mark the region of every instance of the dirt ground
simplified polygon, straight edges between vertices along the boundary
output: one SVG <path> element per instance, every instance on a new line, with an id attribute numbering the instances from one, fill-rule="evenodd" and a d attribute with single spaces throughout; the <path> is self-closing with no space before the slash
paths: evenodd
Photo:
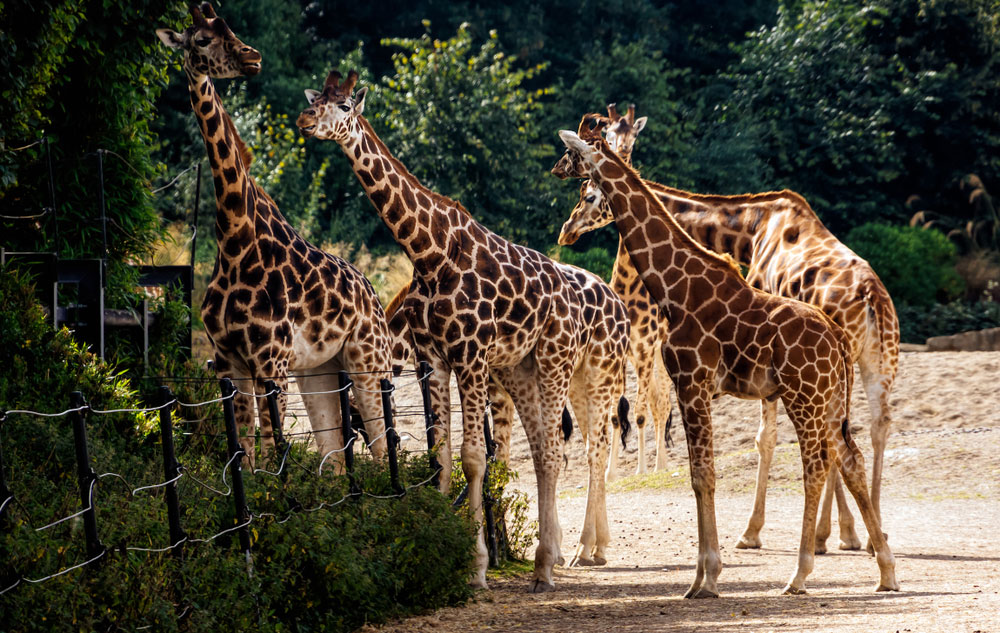
<path id="1" fill-rule="evenodd" d="M 879 574 L 874 559 L 863 552 L 838 552 L 835 526 L 829 543 L 832 553 L 818 557 L 804 596 L 780 595 L 794 568 L 802 511 L 799 458 L 793 430 L 782 412 L 779 418 L 779 442 L 768 495 L 768 511 L 761 550 L 734 549 L 751 507 L 756 458 L 753 444 L 759 418 L 759 403 L 722 398 L 713 407 L 718 477 L 716 502 L 723 561 L 719 600 L 685 600 L 681 597 L 693 578 L 698 536 L 678 412 L 666 470 L 656 473 L 628 477 L 612 485 L 607 500 L 613 540 L 607 567 L 556 568 L 556 591 L 542 595 L 527 594 L 528 576 L 494 580 L 468 604 L 364 630 L 459 632 L 473 631 L 683 631 L 701 629 L 720 631 L 829 631 L 1000 632 L 1000 430 L 1000 353 L 904 352 L 892 399 L 894 427 L 888 446 L 882 500 L 883 528 L 889 535 L 902 592 L 874 593 Z M 572 556 L 583 519 L 587 471 L 583 445 L 577 432 L 571 440 L 568 467 L 560 478 L 558 510 L 564 532 L 563 556 Z M 869 412 L 860 385 L 856 385 L 852 407 L 852 428 L 870 466 Z M 516 429 L 511 459 L 520 476 L 519 486 L 534 498 L 534 480 L 524 434 Z M 638 462 L 634 435 L 624 456 L 622 473 L 633 473 Z M 408 401 L 404 387 L 397 396 L 397 406 Z M 655 454 L 651 430 L 646 428 L 651 457 Z M 416 422 L 401 421 L 401 427 L 416 430 Z M 864 528 L 855 509 L 861 536 Z"/>

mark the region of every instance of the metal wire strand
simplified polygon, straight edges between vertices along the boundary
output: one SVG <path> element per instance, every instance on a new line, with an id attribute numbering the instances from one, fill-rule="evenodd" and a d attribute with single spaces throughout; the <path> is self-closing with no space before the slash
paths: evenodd
<path id="1" fill-rule="evenodd" d="M 71 515 L 64 517 L 46 525 L 35 529 L 35 531 L 42 531 L 59 524 L 82 515 L 93 508 L 93 496 L 94 488 L 97 482 L 97 478 L 91 480 L 88 495 L 88 507 L 85 508 Z"/>

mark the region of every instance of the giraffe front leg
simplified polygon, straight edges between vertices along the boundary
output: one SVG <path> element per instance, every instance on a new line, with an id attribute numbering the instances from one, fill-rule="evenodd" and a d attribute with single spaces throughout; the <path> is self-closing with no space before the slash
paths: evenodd
<path id="1" fill-rule="evenodd" d="M 418 350 L 417 357 L 418 368 L 420 361 L 427 361 L 431 368 L 431 374 L 426 378 L 430 399 L 430 408 L 433 421 L 434 445 L 434 454 L 439 466 L 438 489 L 447 496 L 450 491 L 452 470 L 450 381 L 452 373 L 451 369 L 445 361 L 436 355 L 427 355 Z"/>
<path id="2" fill-rule="evenodd" d="M 370 442 L 369 449 L 376 460 L 381 460 L 385 458 L 387 451 L 387 444 L 385 436 L 385 425 L 382 401 L 380 379 L 388 376 L 390 372 L 380 373 L 358 370 L 350 370 L 353 374 L 351 378 L 356 402 L 362 418 Z"/>
<path id="3" fill-rule="evenodd" d="M 463 435 L 461 450 L 462 468 L 466 478 L 468 489 L 467 499 L 475 522 L 478 527 L 477 532 L 474 574 L 470 582 L 474 587 L 487 588 L 486 573 L 489 562 L 489 556 L 485 540 L 483 497 L 484 478 L 486 470 L 486 449 L 483 428 L 486 405 L 488 374 L 485 366 L 478 364 L 471 368 L 461 368 L 456 371 L 456 375 L 462 407 Z"/>
<path id="4" fill-rule="evenodd" d="M 491 415 L 493 422 L 493 438 L 496 444 L 495 458 L 499 462 L 509 465 L 512 427 L 514 419 L 514 405 L 511 398 L 498 382 L 491 380 L 489 390 L 489 397 L 491 404 Z"/>
<path id="5" fill-rule="evenodd" d="M 809 436 L 815 431 L 808 429 L 808 414 L 799 407 L 786 403 L 786 409 L 796 427 L 802 459 L 803 471 L 804 505 L 798 560 L 795 572 L 783 591 L 787 595 L 797 595 L 806 593 L 805 581 L 814 568 L 816 541 L 817 543 L 816 527 L 817 513 L 825 482 L 832 463 L 829 447 L 825 445 L 828 440 Z"/>
<path id="6" fill-rule="evenodd" d="M 765 516 L 766 492 L 769 474 L 777 439 L 777 401 L 771 401 L 761 400 L 761 420 L 755 443 L 759 456 L 755 492 L 754 505 L 746 529 L 736 545 L 737 549 L 756 549 L 761 547 L 760 532 L 764 524 Z"/>
<path id="7" fill-rule="evenodd" d="M 715 479 L 713 441 L 709 405 L 710 395 L 703 390 L 689 386 L 685 391 L 678 390 L 678 397 L 683 417 L 688 448 L 691 479 L 696 502 L 699 543 L 699 548 L 694 581 L 684 595 L 685 598 L 707 598 L 719 596 L 717 583 L 722 567 L 714 503 Z"/>
<path id="8" fill-rule="evenodd" d="M 329 469 L 335 474 L 342 475 L 345 471 L 344 443 L 341 411 L 338 391 L 339 385 L 336 373 L 341 367 L 333 362 L 329 362 L 306 372 L 297 378 L 297 385 L 307 412 L 313 438 L 325 472 Z"/>
<path id="9" fill-rule="evenodd" d="M 277 424 L 279 429 L 284 419 L 287 403 L 288 378 L 286 372 L 276 376 L 273 381 L 278 392 L 276 396 L 277 412 L 277 419 L 272 419 L 266 380 L 259 378 L 254 382 L 254 389 L 256 396 L 256 406 L 260 420 L 261 436 L 261 453 L 265 463 L 273 461 L 275 454 L 275 445 L 274 428 Z"/>
<path id="10" fill-rule="evenodd" d="M 608 418 L 611 408 L 610 401 L 604 393 L 595 393 L 586 371 L 579 371 L 570 382 L 569 396 L 586 443 L 589 473 L 587 499 L 584 522 L 580 540 L 569 566 L 593 566 L 606 564 L 605 549 L 609 541 L 605 503 L 605 483 L 604 474 L 608 457 L 608 443 L 615 440 L 610 435 L 611 422 Z M 607 405 L 602 413 L 599 405 L 595 405 L 595 398 Z"/>

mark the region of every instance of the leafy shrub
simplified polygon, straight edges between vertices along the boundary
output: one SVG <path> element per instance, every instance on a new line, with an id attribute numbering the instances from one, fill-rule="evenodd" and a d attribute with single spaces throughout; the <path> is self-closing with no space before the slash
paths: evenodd
<path id="1" fill-rule="evenodd" d="M 489 464 L 488 478 L 485 488 L 485 494 L 495 501 L 494 510 L 494 521 L 498 539 L 499 557 L 501 562 L 522 561 L 526 559 L 528 549 L 534 541 L 537 534 L 537 522 L 528 518 L 528 497 L 526 493 L 512 488 L 511 484 L 518 479 L 518 474 L 505 463 L 497 461 Z M 467 484 L 460 460 L 454 460 L 452 472 L 452 502 L 456 501 L 465 488 Z"/>
<path id="2" fill-rule="evenodd" d="M 610 281 L 616 258 L 616 252 L 597 246 L 592 247 L 582 252 L 566 247 L 557 246 L 548 254 L 558 261 L 585 269 L 599 276 L 606 282 Z"/>
<path id="3" fill-rule="evenodd" d="M 280 477 L 264 474 L 246 477 L 247 504 L 255 514 L 251 526 L 253 575 L 236 546 L 236 533 L 220 533 L 235 524 L 233 497 L 224 493 L 232 483 L 222 472 L 226 457 L 217 419 L 197 444 L 183 441 L 180 411 L 173 413 L 185 476 L 178 483 L 182 528 L 189 537 L 180 560 L 169 552 L 143 552 L 124 548 L 163 548 L 171 543 L 161 487 L 133 493 L 135 487 L 163 482 L 164 474 L 155 432 L 156 413 L 86 414 L 90 465 L 100 475 L 94 489 L 99 538 L 111 550 L 98 562 L 40 583 L 22 582 L 3 595 L 0 630 L 36 631 L 129 630 L 147 626 L 164 631 L 262 630 L 341 631 L 408 612 L 453 603 L 468 598 L 474 532 L 470 522 L 452 510 L 446 497 L 427 487 L 416 487 L 395 499 L 385 464 L 358 458 L 356 477 L 366 495 L 348 499 L 346 478 L 317 473 L 320 457 L 294 445 Z M 0 537 L 0 589 L 7 589 L 23 576 L 35 580 L 88 560 L 79 517 L 40 531 L 36 529 L 80 509 L 73 439 L 66 417 L 0 416 L 5 469 L 15 499 L 4 507 Z M 76 344 L 67 330 L 52 331 L 25 276 L 4 271 L 0 281 L 0 410 L 64 411 L 70 391 L 80 390 L 94 409 L 128 409 L 142 406 L 130 380 Z M 425 455 L 400 457 L 403 485 L 425 481 L 431 472 Z"/>
<path id="4" fill-rule="evenodd" d="M 850 231 L 845 240 L 848 246 L 861 257 L 867 260 L 882 280 L 896 304 L 923 306 L 928 306 L 937 301 L 947 301 L 959 295 L 962 290 L 962 281 L 955 270 L 956 248 L 943 234 L 934 230 L 925 230 L 914 227 L 867 223 Z"/>
<path id="5" fill-rule="evenodd" d="M 897 311 L 900 323 L 902 342 L 922 344 L 930 337 L 951 335 L 966 331 L 1000 327 L 1000 303 L 985 301 L 971 304 L 956 301 L 946 304 L 934 304 L 928 307 L 920 306 L 898 306 Z"/>

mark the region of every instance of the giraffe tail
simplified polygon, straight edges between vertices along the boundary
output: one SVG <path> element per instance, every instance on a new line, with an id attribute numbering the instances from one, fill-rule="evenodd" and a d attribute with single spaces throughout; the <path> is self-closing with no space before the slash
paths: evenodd
<path id="1" fill-rule="evenodd" d="M 892 300 L 884 286 L 873 271 L 872 278 L 865 280 L 863 287 L 864 299 L 868 312 L 868 322 L 875 331 L 872 336 L 876 336 L 879 344 L 879 370 L 882 375 L 889 375 L 890 381 L 895 378 L 893 369 L 894 363 L 891 359 L 898 356 L 899 342 L 899 333 L 898 320 Z"/>
<path id="2" fill-rule="evenodd" d="M 562 424 L 561 424 L 564 440 L 564 442 L 569 440 L 572 434 L 573 428 L 573 419 L 567 407 L 564 407 L 562 414 Z"/>
<path id="3" fill-rule="evenodd" d="M 627 448 L 627 437 L 631 428 L 631 424 L 628 418 L 629 408 L 629 403 L 624 395 L 620 397 L 616 414 L 616 422 L 613 427 L 620 427 L 621 431 L 621 439 L 623 448 Z"/>

